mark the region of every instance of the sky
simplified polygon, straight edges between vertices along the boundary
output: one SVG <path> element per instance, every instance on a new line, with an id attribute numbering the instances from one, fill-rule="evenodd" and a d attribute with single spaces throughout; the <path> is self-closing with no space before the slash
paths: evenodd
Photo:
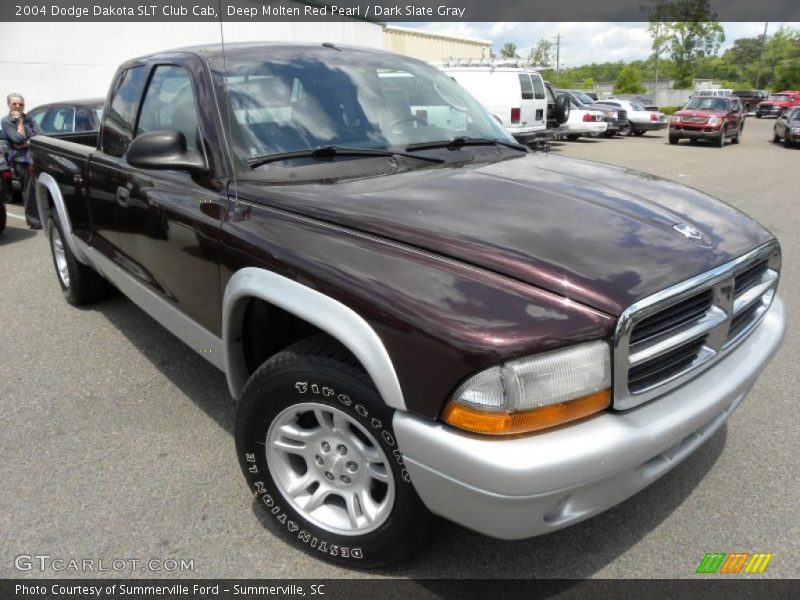
<path id="1" fill-rule="evenodd" d="M 638 60 L 647 58 L 651 51 L 651 39 L 647 32 L 647 23 L 635 23 L 571 22 L 551 23 L 535 22 L 531 23 L 509 22 L 481 23 L 458 22 L 397 24 L 406 27 L 492 41 L 494 50 L 497 54 L 506 42 L 516 43 L 518 56 L 526 57 L 532 47 L 543 37 L 554 41 L 557 33 L 561 33 L 561 67 L 571 67 L 594 63 Z M 722 23 L 727 41 L 722 46 L 720 52 L 731 46 L 736 38 L 753 37 L 763 34 L 765 23 L 761 22 Z M 800 23 L 772 23 L 768 25 L 768 36 L 778 30 L 782 24 L 795 29 L 800 29 Z"/>

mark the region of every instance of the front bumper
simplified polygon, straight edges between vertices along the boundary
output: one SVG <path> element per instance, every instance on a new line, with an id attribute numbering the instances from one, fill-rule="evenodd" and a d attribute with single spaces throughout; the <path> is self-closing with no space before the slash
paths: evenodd
<path id="1" fill-rule="evenodd" d="M 703 124 L 695 127 L 687 126 L 675 127 L 671 126 L 669 129 L 669 135 L 675 137 L 682 138 L 695 139 L 718 140 L 721 134 L 722 128 L 721 126 L 708 126 Z"/>
<path id="2" fill-rule="evenodd" d="M 773 107 L 765 108 L 758 107 L 756 110 L 756 116 L 772 116 L 779 117 L 786 108 L 774 106 Z"/>
<path id="3" fill-rule="evenodd" d="M 713 435 L 739 405 L 781 343 L 787 325 L 783 302 L 777 296 L 761 323 L 743 343 L 713 367 L 685 385 L 657 399 L 623 412 L 607 411 L 574 424 L 538 434 L 510 439 L 491 439 L 462 432 L 441 423 L 426 421 L 402 412 L 395 413 L 393 425 L 405 463 L 418 494 L 431 511 L 484 534 L 503 539 L 519 539 L 547 533 L 586 519 L 622 502 L 668 472 Z"/>
<path id="4" fill-rule="evenodd" d="M 512 134 L 516 141 L 523 145 L 527 145 L 546 142 L 553 139 L 555 136 L 555 132 L 549 129 L 544 130 L 540 130 L 532 132 L 520 133 L 516 133 Z"/>

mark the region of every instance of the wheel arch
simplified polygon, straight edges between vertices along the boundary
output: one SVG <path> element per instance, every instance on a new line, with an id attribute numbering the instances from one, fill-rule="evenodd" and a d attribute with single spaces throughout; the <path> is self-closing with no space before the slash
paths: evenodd
<path id="1" fill-rule="evenodd" d="M 256 267 L 246 267 L 236 272 L 226 284 L 223 300 L 222 329 L 225 369 L 231 395 L 238 400 L 251 373 L 247 363 L 244 331 L 247 309 L 253 300 L 260 300 L 298 318 L 332 337 L 344 346 L 356 357 L 372 380 L 385 403 L 395 409 L 407 410 L 398 378 L 389 354 L 376 332 L 360 315 L 340 302 L 318 291 L 276 273 Z M 268 328 L 263 335 L 270 335 Z"/>
<path id="2" fill-rule="evenodd" d="M 87 258 L 76 243 L 64 199 L 57 181 L 47 173 L 41 173 L 35 183 L 35 193 L 37 206 L 42 224 L 45 229 L 45 233 L 49 235 L 47 228 L 51 216 L 58 219 L 62 231 L 72 254 L 83 264 L 89 264 Z M 54 210 L 56 215 L 51 215 Z"/>

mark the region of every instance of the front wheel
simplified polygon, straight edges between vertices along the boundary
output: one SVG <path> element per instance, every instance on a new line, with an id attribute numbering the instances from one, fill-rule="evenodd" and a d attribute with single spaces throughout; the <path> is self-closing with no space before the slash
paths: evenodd
<path id="1" fill-rule="evenodd" d="M 724 147 L 727 134 L 727 128 L 723 127 L 720 132 L 719 138 L 717 140 L 717 144 L 719 148 L 723 148 Z"/>
<path id="2" fill-rule="evenodd" d="M 405 561 L 425 542 L 429 513 L 413 489 L 392 429 L 392 411 L 384 404 L 372 383 L 349 352 L 327 336 L 314 336 L 288 347 L 258 368 L 245 387 L 236 422 L 237 455 L 247 482 L 281 535 L 308 553 L 330 561 L 351 566 L 375 567 Z"/>
<path id="3" fill-rule="evenodd" d="M 777 131 L 777 127 L 775 127 L 773 131 L 773 140 L 772 138 L 773 143 L 777 143 L 780 142 L 780 136 L 779 136 Z"/>
<path id="4" fill-rule="evenodd" d="M 0 200 L 0 233 L 4 232 L 7 222 L 7 210 L 5 204 Z"/>
<path id="5" fill-rule="evenodd" d="M 639 137 L 644 135 L 646 131 L 642 130 L 634 130 L 633 133 L 635 136 Z"/>
<path id="6" fill-rule="evenodd" d="M 674 145 L 677 144 L 678 144 L 680 138 L 677 136 L 673 135 L 669 135 L 669 143 Z"/>
<path id="7" fill-rule="evenodd" d="M 785 148 L 790 148 L 792 145 L 791 139 L 788 133 L 784 136 L 783 143 Z"/>
<path id="8" fill-rule="evenodd" d="M 580 134 L 569 134 L 565 137 L 569 140 L 574 141 L 580 138 Z"/>

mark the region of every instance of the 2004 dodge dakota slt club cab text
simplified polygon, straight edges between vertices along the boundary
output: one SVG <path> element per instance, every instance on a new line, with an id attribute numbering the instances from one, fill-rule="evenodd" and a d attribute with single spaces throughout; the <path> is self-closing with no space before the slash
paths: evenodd
<path id="1" fill-rule="evenodd" d="M 224 373 L 238 406 L 235 446 L 245 479 L 285 538 L 319 556 L 345 564 L 375 566 L 411 557 L 425 539 L 431 512 L 498 539 L 515 539 L 543 534 L 586 519 L 623 501 L 666 473 L 715 433 L 738 406 L 781 343 L 787 320 L 777 289 L 781 264 L 780 244 L 768 230 L 723 202 L 667 180 L 596 163 L 532 152 L 516 143 L 463 88 L 430 65 L 399 55 L 350 47 L 256 43 L 181 49 L 131 60 L 120 67 L 109 91 L 95 148 L 42 135 L 31 141 L 39 205 L 63 295 L 73 305 L 99 300 L 112 284 Z"/>

